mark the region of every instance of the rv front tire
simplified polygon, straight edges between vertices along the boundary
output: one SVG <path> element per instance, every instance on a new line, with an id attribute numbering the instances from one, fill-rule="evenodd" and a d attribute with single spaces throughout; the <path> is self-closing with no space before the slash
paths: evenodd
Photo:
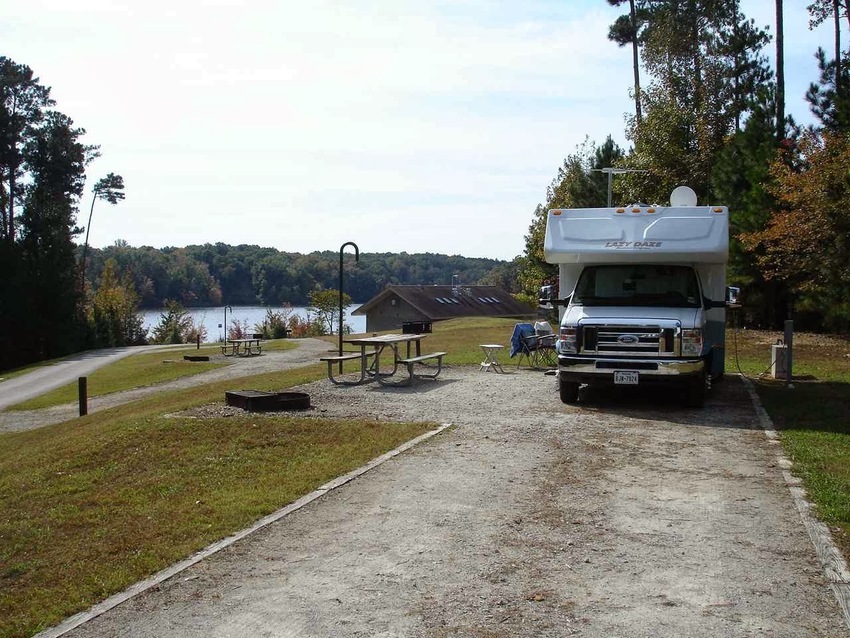
<path id="1" fill-rule="evenodd" d="M 574 382 L 568 382 L 563 380 L 559 380 L 559 391 L 561 402 L 568 404 L 575 404 L 578 400 L 579 384 Z"/>
<path id="2" fill-rule="evenodd" d="M 704 407 L 705 401 L 711 386 L 711 378 L 708 364 L 706 364 L 703 370 L 703 373 L 700 379 L 692 383 L 687 389 L 685 396 L 685 402 L 688 407 L 700 408 Z"/>

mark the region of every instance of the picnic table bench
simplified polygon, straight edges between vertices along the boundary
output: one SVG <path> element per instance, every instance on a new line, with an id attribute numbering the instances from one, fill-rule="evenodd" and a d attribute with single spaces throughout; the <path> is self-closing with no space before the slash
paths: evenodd
<path id="1" fill-rule="evenodd" d="M 357 385 L 363 382 L 369 373 L 369 367 L 366 363 L 367 359 L 372 357 L 376 353 L 360 351 L 362 352 L 348 352 L 341 355 L 324 356 L 320 358 L 320 361 L 328 363 L 328 378 L 334 383 L 340 385 Z M 335 364 L 340 364 L 345 361 L 355 360 L 360 358 L 361 362 L 360 378 L 354 381 L 339 379 L 334 377 L 333 372 L 333 368 Z"/>
<path id="2" fill-rule="evenodd" d="M 422 354 L 420 342 L 427 334 L 390 334 L 380 336 L 345 338 L 344 343 L 359 346 L 361 351 L 323 357 L 319 359 L 328 363 L 328 377 L 333 383 L 343 385 L 357 385 L 374 380 L 382 385 L 391 386 L 409 386 L 415 377 L 436 378 L 442 369 L 442 359 L 446 352 L 437 352 Z M 341 371 L 342 361 L 361 359 L 360 377 L 353 380 L 345 380 L 335 377 L 333 367 L 338 364 Z M 381 355 L 387 347 L 393 354 L 391 371 L 387 362 L 383 371 L 381 365 Z M 392 379 L 401 364 L 408 375 L 400 379 Z M 406 344 L 406 354 L 401 356 L 398 349 L 401 344 Z M 428 372 L 421 373 L 416 366 L 424 367 Z M 415 353 L 410 352 L 415 344 Z M 427 362 L 436 361 L 436 366 Z M 371 357 L 375 358 L 369 363 Z"/>
<path id="3" fill-rule="evenodd" d="M 239 339 L 228 339 L 221 347 L 223 355 L 228 356 L 245 356 L 260 355 L 262 351 L 261 338 L 241 338 Z"/>
<path id="4" fill-rule="evenodd" d="M 398 363 L 406 365 L 408 373 L 407 378 L 395 383 L 395 385 L 410 385 L 414 376 L 426 378 L 436 378 L 440 373 L 442 366 L 442 359 L 448 352 L 434 352 L 426 354 L 402 359 L 398 359 Z M 436 359 L 436 369 L 431 372 L 414 374 L 414 365 L 419 364 L 428 367 L 424 362 Z"/>

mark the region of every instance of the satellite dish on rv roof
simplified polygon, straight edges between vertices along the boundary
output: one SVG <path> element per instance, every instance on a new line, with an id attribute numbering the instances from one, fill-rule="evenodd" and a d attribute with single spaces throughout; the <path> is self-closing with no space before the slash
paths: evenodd
<path id="1" fill-rule="evenodd" d="M 673 207 L 688 206 L 697 206 L 697 196 L 692 188 L 685 186 L 679 186 L 673 190 L 670 196 L 670 204 Z"/>

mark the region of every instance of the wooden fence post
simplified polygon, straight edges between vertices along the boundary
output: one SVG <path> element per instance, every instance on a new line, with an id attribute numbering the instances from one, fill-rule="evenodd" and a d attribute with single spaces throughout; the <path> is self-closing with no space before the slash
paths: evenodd
<path id="1" fill-rule="evenodd" d="M 83 376 L 78 378 L 78 388 L 79 410 L 79 416 L 83 416 L 87 415 L 87 377 Z"/>

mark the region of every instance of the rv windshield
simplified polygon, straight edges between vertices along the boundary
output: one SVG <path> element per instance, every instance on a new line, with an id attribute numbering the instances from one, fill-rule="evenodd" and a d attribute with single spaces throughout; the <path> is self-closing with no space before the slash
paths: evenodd
<path id="1" fill-rule="evenodd" d="M 686 266 L 680 266 L 640 264 L 636 265 L 607 265 L 586 267 L 580 275 L 571 303 L 587 306 L 653 306 L 676 307 L 700 307 L 701 301 L 697 277 L 693 269 Z"/>

